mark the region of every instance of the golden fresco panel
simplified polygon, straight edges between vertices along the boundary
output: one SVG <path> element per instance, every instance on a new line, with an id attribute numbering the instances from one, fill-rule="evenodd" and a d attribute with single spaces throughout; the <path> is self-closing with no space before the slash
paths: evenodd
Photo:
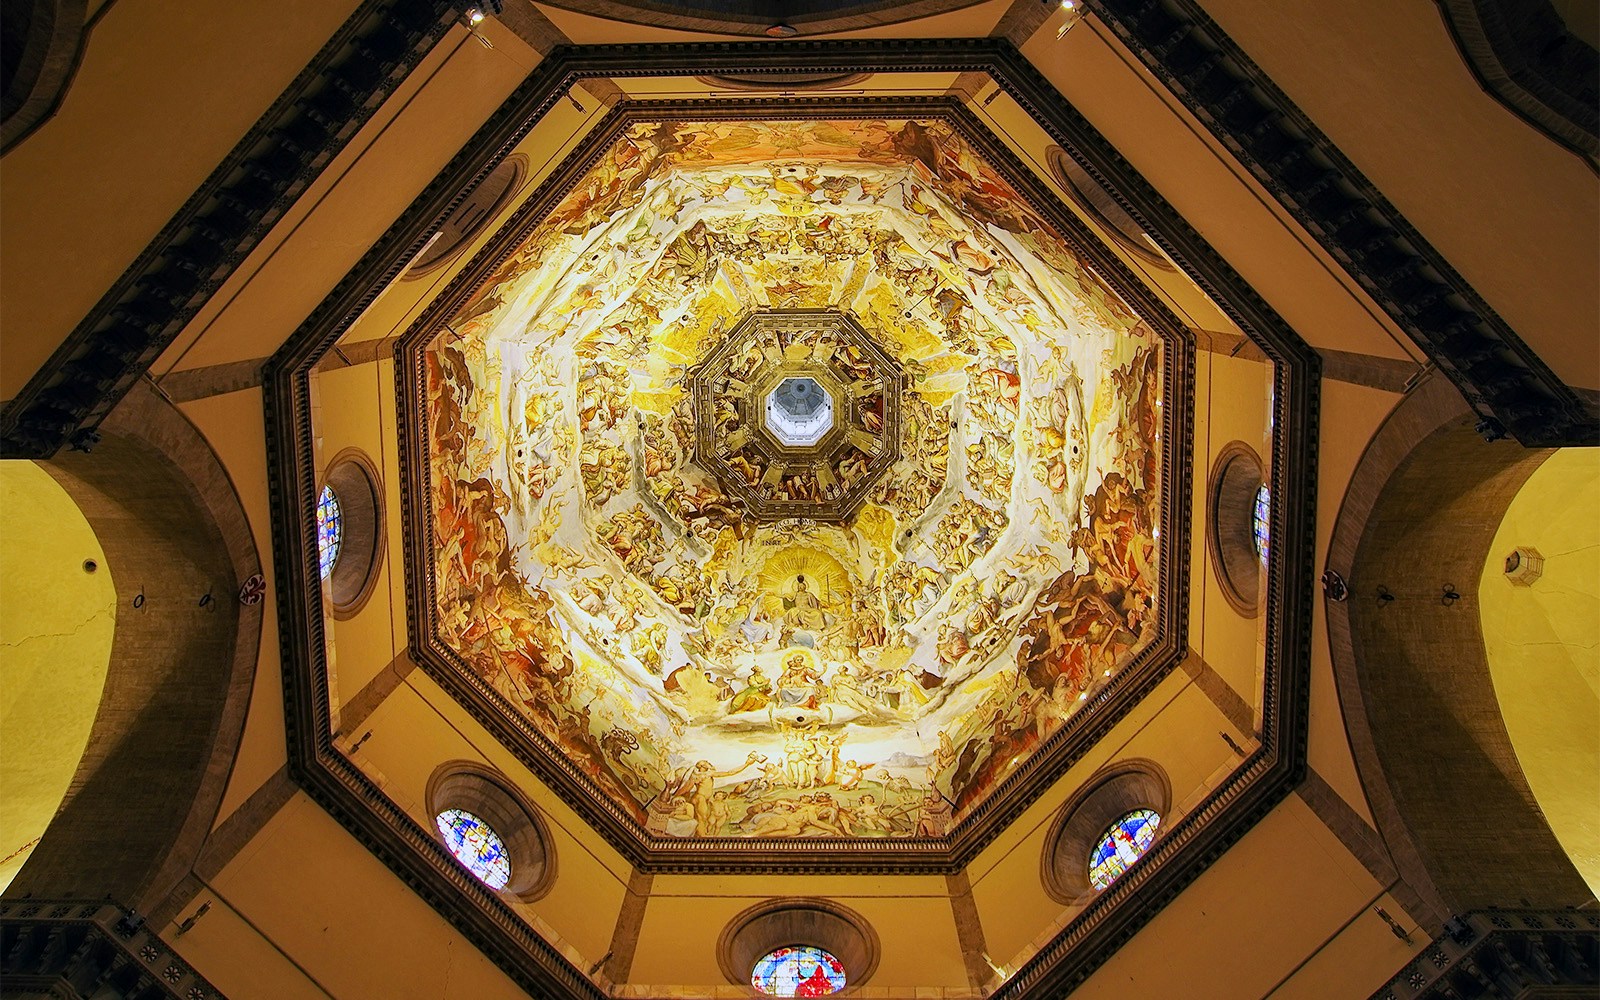
<path id="1" fill-rule="evenodd" d="M 1152 638 L 1157 579 L 1161 349 L 1157 338 L 1026 203 L 942 121 L 660 121 L 630 127 L 426 349 L 435 611 L 441 639 L 654 835 L 686 837 L 941 836 L 1019 766 Z M 806 309 L 846 315 L 900 371 L 898 456 L 843 520 L 760 514 L 726 477 L 745 460 L 749 485 L 822 498 L 831 479 L 865 483 L 866 435 L 824 472 L 755 468 L 771 455 L 742 446 L 750 416 L 734 403 L 694 406 L 692 388 L 700 368 L 752 312 Z M 858 432 L 872 430 L 871 372 L 828 356 L 837 387 L 859 382 L 862 405 L 845 407 Z M 786 361 L 782 344 L 738 361 L 741 384 Z M 726 456 L 714 475 L 706 443 Z"/>

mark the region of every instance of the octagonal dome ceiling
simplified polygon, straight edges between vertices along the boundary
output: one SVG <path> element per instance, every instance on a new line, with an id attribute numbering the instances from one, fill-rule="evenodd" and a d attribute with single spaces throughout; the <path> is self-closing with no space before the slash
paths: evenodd
<path id="1" fill-rule="evenodd" d="M 582 770 L 589 789 L 656 837 L 938 837 L 975 810 L 1153 640 L 1158 604 L 1162 340 L 944 119 L 923 120 L 674 120 L 631 123 L 423 350 L 432 628 L 459 665 L 497 693 L 496 702 Z"/>

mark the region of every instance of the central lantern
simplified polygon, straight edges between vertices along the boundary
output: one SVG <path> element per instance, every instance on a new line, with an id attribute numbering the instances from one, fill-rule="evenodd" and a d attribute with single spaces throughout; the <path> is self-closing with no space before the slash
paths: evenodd
<path id="1" fill-rule="evenodd" d="M 417 347 L 418 396 L 425 418 L 428 625 L 455 670 L 582 795 L 653 838 L 920 838 L 945 836 L 1029 763 L 1157 637 L 1162 539 L 1164 343 L 1059 233 L 948 121 L 934 119 L 637 121 L 625 125 L 522 233 L 452 318 Z"/>
<path id="2" fill-rule="evenodd" d="M 900 366 L 849 317 L 826 309 L 755 313 L 739 325 L 690 378 L 698 455 L 724 491 L 739 500 L 754 520 L 770 521 L 793 517 L 840 522 L 847 520 L 869 495 L 870 488 L 899 458 L 899 413 L 902 384 Z"/>

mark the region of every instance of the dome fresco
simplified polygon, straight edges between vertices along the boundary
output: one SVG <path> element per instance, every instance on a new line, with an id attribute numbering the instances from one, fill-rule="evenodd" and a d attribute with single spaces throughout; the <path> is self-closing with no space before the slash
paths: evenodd
<path id="1" fill-rule="evenodd" d="M 944 120 L 656 121 L 630 124 L 424 350 L 434 629 L 459 660 L 584 771 L 594 788 L 657 837 L 940 837 L 981 803 L 1155 636 L 1159 541 L 1162 341 Z M 762 410 L 778 392 L 792 417 L 828 412 L 828 426 L 786 442 L 772 435 Z"/>

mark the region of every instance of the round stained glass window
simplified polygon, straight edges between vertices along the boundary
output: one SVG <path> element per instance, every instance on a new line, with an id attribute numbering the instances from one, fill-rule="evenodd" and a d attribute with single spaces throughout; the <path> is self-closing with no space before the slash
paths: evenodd
<path id="1" fill-rule="evenodd" d="M 1252 522 L 1253 542 L 1256 554 L 1263 559 L 1267 556 L 1270 532 L 1270 492 L 1266 484 L 1261 484 L 1255 493 Z"/>
<path id="2" fill-rule="evenodd" d="M 786 946 L 774 950 L 760 959 L 752 970 L 751 984 L 763 994 L 781 997 L 819 997 L 834 994 L 845 988 L 846 976 L 843 965 L 829 952 L 815 946 Z"/>
<path id="3" fill-rule="evenodd" d="M 1146 852 L 1153 841 L 1160 821 L 1160 815 L 1149 809 L 1139 809 L 1125 815 L 1108 829 L 1091 852 L 1088 867 L 1090 880 L 1096 891 L 1105 889 Z"/>
<path id="4" fill-rule="evenodd" d="M 328 577 L 337 561 L 342 541 L 343 518 L 338 498 L 330 486 L 324 486 L 318 497 L 316 509 L 316 520 L 319 550 L 320 574 L 323 579 Z"/>
<path id="5" fill-rule="evenodd" d="M 436 822 L 447 849 L 476 877 L 491 888 L 498 890 L 506 886 L 511 876 L 510 860 L 504 843 L 498 834 L 478 816 L 461 809 L 447 809 L 437 815 Z"/>

